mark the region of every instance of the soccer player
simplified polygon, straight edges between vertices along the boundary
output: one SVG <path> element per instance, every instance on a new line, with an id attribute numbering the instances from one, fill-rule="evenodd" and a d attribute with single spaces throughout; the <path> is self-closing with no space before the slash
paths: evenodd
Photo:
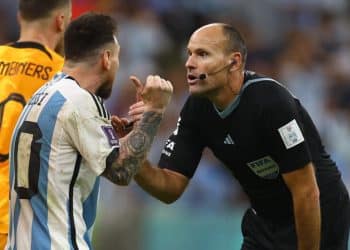
<path id="1" fill-rule="evenodd" d="M 54 51 L 62 51 L 63 45 L 63 34 L 71 18 L 71 0 L 50 0 L 46 1 L 38 0 L 19 0 L 18 18 L 20 26 L 20 36 L 18 41 L 6 45 L 0 46 L 0 185 L 0 249 L 4 249 L 7 238 L 8 226 L 9 186 L 8 160 L 10 139 L 17 120 L 25 104 L 35 91 L 47 81 L 52 78 L 55 73 L 62 68 L 63 62 L 62 56 Z"/>
<path id="2" fill-rule="evenodd" d="M 215 156 L 227 166 L 246 192 L 251 202 L 251 208 L 247 210 L 242 221 L 242 231 L 244 238 L 242 245 L 242 250 L 265 250 L 269 249 L 294 250 L 347 250 L 350 220 L 350 207 L 349 196 L 336 165 L 325 150 L 313 121 L 298 99 L 276 80 L 245 70 L 247 51 L 245 43 L 238 31 L 230 25 L 217 23 L 201 27 L 192 34 L 188 44 L 188 58 L 186 64 L 190 96 L 182 109 L 176 129 L 170 136 L 162 152 L 158 167 L 153 167 L 147 160 L 134 179 L 144 190 L 165 203 L 172 203 L 181 196 L 195 172 L 205 146 L 212 150 Z M 139 103 L 132 106 L 130 114 L 136 115 L 142 107 Z M 118 127 L 119 121 L 114 118 L 113 123 Z"/>
<path id="3" fill-rule="evenodd" d="M 127 185 L 139 168 L 150 147 L 172 93 L 172 84 L 158 76 L 148 76 L 141 95 L 145 108 L 141 118 L 128 135 L 119 140 L 110 122 L 110 116 L 104 105 L 102 100 L 109 97 L 119 64 L 119 46 L 116 34 L 116 25 L 111 17 L 100 14 L 89 13 L 82 16 L 72 22 L 67 28 L 64 39 L 65 55 L 65 62 L 61 73 L 56 74 L 53 79 L 38 90 L 26 105 L 15 128 L 11 143 L 10 158 L 11 193 L 10 200 L 10 228 L 7 249 L 58 249 L 91 249 L 91 233 L 96 214 L 97 199 L 99 187 L 99 176 L 104 176 L 115 184 Z"/>

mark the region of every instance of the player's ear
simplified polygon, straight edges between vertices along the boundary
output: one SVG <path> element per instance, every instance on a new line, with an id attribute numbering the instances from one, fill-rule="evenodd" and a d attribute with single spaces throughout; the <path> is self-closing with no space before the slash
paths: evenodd
<path id="1" fill-rule="evenodd" d="M 20 24 L 23 18 L 22 17 L 21 13 L 18 11 L 16 16 L 18 24 L 19 23 Z"/>
<path id="2" fill-rule="evenodd" d="M 64 32 L 66 24 L 65 26 L 65 17 L 64 13 L 60 12 L 58 13 L 57 14 L 55 18 L 55 22 L 57 31 L 62 32 Z"/>
<path id="3" fill-rule="evenodd" d="M 111 66 L 111 51 L 109 50 L 104 50 L 102 54 L 102 65 L 103 69 L 109 70 Z"/>

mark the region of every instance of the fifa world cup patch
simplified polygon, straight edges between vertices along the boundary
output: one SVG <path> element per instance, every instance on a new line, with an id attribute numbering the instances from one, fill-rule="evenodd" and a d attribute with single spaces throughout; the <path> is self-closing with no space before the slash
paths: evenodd
<path id="1" fill-rule="evenodd" d="M 271 156 L 266 156 L 264 157 L 251 162 L 247 163 L 248 167 L 258 176 L 265 179 L 274 179 L 278 177 L 279 171 L 279 165 L 273 160 Z"/>
<path id="2" fill-rule="evenodd" d="M 110 146 L 114 147 L 115 146 L 119 147 L 119 139 L 113 127 L 109 125 L 105 125 L 101 126 L 102 129 L 107 138 L 110 145 Z"/>
<path id="3" fill-rule="evenodd" d="M 284 144 L 287 149 L 289 149 L 299 144 L 304 141 L 304 138 L 302 133 L 295 119 L 293 119 L 293 120 L 278 129 L 279 132 Z"/>

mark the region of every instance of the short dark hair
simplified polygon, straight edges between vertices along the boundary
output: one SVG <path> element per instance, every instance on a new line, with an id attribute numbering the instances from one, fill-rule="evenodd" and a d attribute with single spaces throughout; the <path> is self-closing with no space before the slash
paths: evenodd
<path id="1" fill-rule="evenodd" d="M 64 38 L 64 42 L 65 60 L 80 61 L 88 57 L 93 56 L 96 51 L 104 45 L 111 42 L 114 42 L 114 37 L 117 31 L 116 23 L 113 18 L 107 15 L 89 12 L 89 13 L 83 15 L 72 21 L 68 27 L 65 32 Z"/>
<path id="2" fill-rule="evenodd" d="M 49 17 L 49 16 L 54 9 L 67 5 L 71 3 L 71 0 L 19 0 L 19 11 L 23 19 L 29 21 L 37 20 L 43 18 Z"/>
<path id="3" fill-rule="evenodd" d="M 227 24 L 222 24 L 224 36 L 225 35 L 228 39 L 227 51 L 232 52 L 237 51 L 241 53 L 243 63 L 245 63 L 247 58 L 247 49 L 246 44 L 242 36 L 238 30 L 231 25 Z"/>

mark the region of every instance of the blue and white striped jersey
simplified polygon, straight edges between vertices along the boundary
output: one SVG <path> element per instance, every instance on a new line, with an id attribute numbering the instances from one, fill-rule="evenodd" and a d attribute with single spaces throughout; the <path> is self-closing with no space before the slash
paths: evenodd
<path id="1" fill-rule="evenodd" d="M 80 87 L 74 79 L 60 72 L 49 82 L 37 91 L 25 107 L 17 124 L 12 137 L 10 159 L 10 179 L 11 185 L 10 204 L 11 208 L 9 237 L 6 249 L 61 249 L 91 249 L 91 233 L 93 224 L 95 220 L 99 183 L 99 177 L 116 156 L 118 151 L 119 145 L 118 139 L 110 123 L 110 116 L 103 104 L 102 99 Z"/>

